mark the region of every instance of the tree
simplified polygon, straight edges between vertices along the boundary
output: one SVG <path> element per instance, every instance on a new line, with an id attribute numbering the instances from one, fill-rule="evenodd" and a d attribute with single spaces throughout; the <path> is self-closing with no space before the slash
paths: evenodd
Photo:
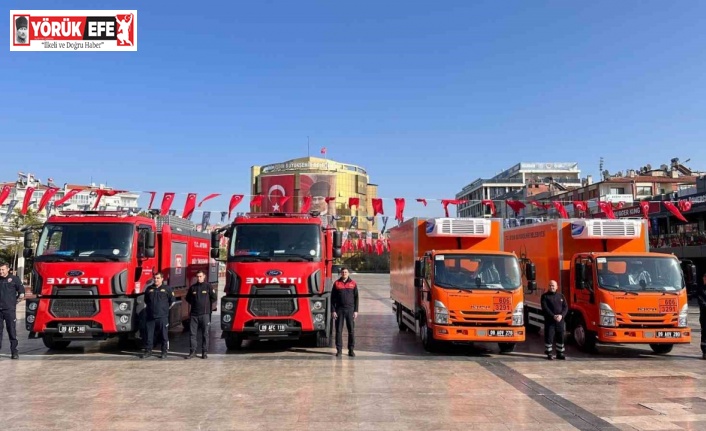
<path id="1" fill-rule="evenodd" d="M 16 209 L 10 217 L 7 223 L 0 227 L 0 243 L 7 246 L 13 256 L 12 268 L 16 268 L 17 258 L 21 252 L 20 251 L 23 247 L 23 240 L 24 234 L 22 231 L 23 228 L 38 228 L 42 226 L 43 222 L 36 211 L 29 208 L 24 216 L 19 209 Z"/>

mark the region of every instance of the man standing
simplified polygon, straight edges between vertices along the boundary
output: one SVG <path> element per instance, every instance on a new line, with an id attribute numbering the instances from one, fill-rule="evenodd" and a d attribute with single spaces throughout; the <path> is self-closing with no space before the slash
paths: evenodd
<path id="1" fill-rule="evenodd" d="M 144 359 L 150 357 L 154 343 L 155 330 L 158 331 L 162 345 L 160 358 L 164 360 L 167 356 L 169 311 L 175 300 L 174 292 L 170 287 L 164 284 L 163 273 L 156 273 L 154 276 L 154 283 L 146 288 L 144 293 L 146 309 L 146 324 L 147 338 L 144 353 L 139 357 Z"/>
<path id="2" fill-rule="evenodd" d="M 550 280 L 549 285 L 549 291 L 545 292 L 541 297 L 541 302 L 544 318 L 545 353 L 548 360 L 553 360 L 552 351 L 553 342 L 556 341 L 557 359 L 561 360 L 565 360 L 565 348 L 564 344 L 565 326 L 565 318 L 568 312 L 568 306 L 563 294 L 558 291 L 558 284 L 556 280 Z"/>
<path id="3" fill-rule="evenodd" d="M 358 294 L 358 290 L 356 282 L 349 277 L 349 270 L 344 267 L 340 271 L 341 277 L 334 283 L 331 297 L 332 299 L 333 316 L 336 321 L 336 347 L 337 351 L 336 356 L 340 357 L 342 353 L 342 343 L 343 321 L 345 320 L 348 336 L 348 342 L 349 356 L 354 357 L 354 322 L 357 317 L 359 301 Z"/>
<path id="4" fill-rule="evenodd" d="M 190 287 L 187 293 L 186 300 L 191 306 L 190 319 L 190 354 L 184 359 L 190 359 L 195 357 L 197 348 L 197 336 L 200 334 L 202 350 L 202 359 L 207 359 L 207 355 L 209 346 L 209 330 L 211 322 L 211 313 L 212 305 L 217 299 L 217 294 L 213 286 L 206 282 L 206 275 L 204 271 L 199 270 L 197 273 L 197 282 Z"/>
<path id="5" fill-rule="evenodd" d="M 2 337 L 3 323 L 7 328 L 8 336 L 10 341 L 11 359 L 19 359 L 18 350 L 18 343 L 16 335 L 16 305 L 24 299 L 25 293 L 24 287 L 17 276 L 9 274 L 9 265 L 5 262 L 0 262 L 0 348 L 2 341 Z"/>
<path id="6" fill-rule="evenodd" d="M 706 271 L 702 277 L 702 281 L 701 285 L 697 289 L 697 297 L 700 313 L 699 319 L 700 323 L 701 331 L 701 337 L 700 346 L 702 353 L 702 359 L 706 360 Z"/>

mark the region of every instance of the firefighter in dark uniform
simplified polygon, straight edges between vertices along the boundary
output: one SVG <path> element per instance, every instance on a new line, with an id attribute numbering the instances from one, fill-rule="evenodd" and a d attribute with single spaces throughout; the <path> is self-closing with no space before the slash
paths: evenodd
<path id="1" fill-rule="evenodd" d="M 19 359 L 18 350 L 18 343 L 16 333 L 16 305 L 25 298 L 25 289 L 19 278 L 15 275 L 9 274 L 9 265 L 4 262 L 0 262 L 0 346 L 1 348 L 3 327 L 6 326 L 10 343 L 11 359 Z"/>
<path id="2" fill-rule="evenodd" d="M 157 272 L 154 276 L 154 283 L 147 287 L 144 294 L 146 309 L 146 326 L 147 338 L 144 353 L 139 357 L 144 358 L 151 357 L 151 353 L 154 346 L 155 329 L 159 335 L 161 343 L 161 353 L 160 358 L 163 359 L 167 357 L 168 343 L 168 333 L 169 311 L 175 300 L 174 291 L 164 283 L 163 274 Z"/>
<path id="3" fill-rule="evenodd" d="M 348 342 L 349 356 L 355 357 L 354 348 L 355 343 L 354 334 L 354 326 L 358 313 L 359 301 L 357 283 L 349 277 L 349 270 L 345 267 L 340 270 L 341 277 L 334 283 L 331 297 L 332 302 L 333 316 L 336 322 L 336 347 L 337 351 L 336 356 L 340 357 L 342 353 L 342 342 L 343 322 L 345 321 L 348 334 Z"/>
<path id="4" fill-rule="evenodd" d="M 565 324 L 565 319 L 568 312 L 568 306 L 564 295 L 558 291 L 558 282 L 550 279 L 549 290 L 541 296 L 541 302 L 544 318 L 545 353 L 548 360 L 553 360 L 552 351 L 553 342 L 556 341 L 557 359 L 565 360 L 565 349 L 564 340 L 566 327 Z"/>
<path id="5" fill-rule="evenodd" d="M 200 334 L 202 350 L 202 359 L 207 359 L 209 346 L 209 332 L 211 321 L 211 315 L 212 305 L 217 299 L 217 294 L 215 288 L 210 284 L 206 282 L 206 275 L 204 271 L 199 270 L 197 273 L 197 282 L 190 287 L 187 293 L 186 300 L 191 306 L 190 319 L 190 354 L 184 359 L 190 359 L 196 356 L 198 337 Z"/>
<path id="6" fill-rule="evenodd" d="M 701 337 L 700 346 L 702 353 L 702 359 L 706 360 L 706 271 L 702 277 L 702 281 L 701 285 L 697 287 L 697 297 L 700 313 L 699 320 L 701 328 Z"/>

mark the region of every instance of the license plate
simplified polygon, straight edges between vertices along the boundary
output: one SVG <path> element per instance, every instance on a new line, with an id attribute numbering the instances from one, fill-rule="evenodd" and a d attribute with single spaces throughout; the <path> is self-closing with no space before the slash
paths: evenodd
<path id="1" fill-rule="evenodd" d="M 488 332 L 491 337 L 493 336 L 498 337 L 510 337 L 514 335 L 514 331 L 512 330 L 489 330 Z"/>
<path id="2" fill-rule="evenodd" d="M 58 328 L 60 333 L 65 334 L 77 334 L 81 335 L 86 334 L 87 330 L 87 326 L 83 325 L 59 325 Z"/>
<path id="3" fill-rule="evenodd" d="M 285 332 L 286 330 L 286 325 L 284 324 L 260 324 L 259 327 L 259 331 L 262 332 Z"/>
<path id="4" fill-rule="evenodd" d="M 678 331 L 657 331 L 656 333 L 656 337 L 659 338 L 680 338 L 682 334 Z"/>

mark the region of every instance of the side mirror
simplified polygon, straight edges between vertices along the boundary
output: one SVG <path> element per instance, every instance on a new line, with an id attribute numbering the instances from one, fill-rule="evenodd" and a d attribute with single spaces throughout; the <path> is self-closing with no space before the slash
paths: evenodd
<path id="1" fill-rule="evenodd" d="M 217 248 L 211 248 L 210 253 L 210 257 L 214 259 L 218 259 L 220 256 L 220 250 Z"/>
<path id="2" fill-rule="evenodd" d="M 581 263 L 577 263 L 575 266 L 575 285 L 577 289 L 584 289 L 585 287 L 586 272 L 586 268 L 585 264 Z"/>
<path id="3" fill-rule="evenodd" d="M 535 281 L 528 281 L 527 286 L 528 292 L 531 293 L 535 292 L 537 289 L 537 282 Z"/>
<path id="4" fill-rule="evenodd" d="M 419 289 L 423 287 L 423 278 L 419 277 L 415 277 L 414 282 L 414 286 Z"/>
<path id="5" fill-rule="evenodd" d="M 696 267 L 691 261 L 682 261 L 681 264 L 682 270 L 684 275 L 684 279 L 686 286 L 692 286 L 697 284 L 697 280 Z"/>
<path id="6" fill-rule="evenodd" d="M 22 254 L 24 258 L 28 258 L 32 257 L 33 253 L 33 250 L 30 248 L 24 248 Z"/>
<path id="7" fill-rule="evenodd" d="M 415 279 L 424 277 L 423 272 L 423 261 L 419 260 L 415 261 L 414 271 L 414 275 Z"/>
<path id="8" fill-rule="evenodd" d="M 342 246 L 342 236 L 341 232 L 337 230 L 333 232 L 333 247 L 334 249 L 339 248 L 339 250 Z"/>
<path id="9" fill-rule="evenodd" d="M 218 232 L 212 230 L 211 235 L 211 248 L 214 249 L 218 249 L 220 244 L 220 236 Z"/>
<path id="10" fill-rule="evenodd" d="M 342 257 L 342 252 L 341 248 L 333 248 L 332 253 L 332 257 L 334 258 L 338 258 Z"/>
<path id="11" fill-rule="evenodd" d="M 527 261 L 525 267 L 525 276 L 527 281 L 535 281 L 536 279 L 536 268 L 534 264 L 530 261 Z"/>
<path id="12" fill-rule="evenodd" d="M 146 235 L 145 247 L 147 252 L 150 250 L 154 251 L 156 242 L 156 236 L 154 231 L 148 231 Z"/>
<path id="13" fill-rule="evenodd" d="M 29 230 L 28 230 L 24 232 L 24 248 L 27 249 L 31 249 L 32 247 L 32 238 L 33 236 L 31 231 Z"/>
<path id="14" fill-rule="evenodd" d="M 146 258 L 154 258 L 155 256 L 155 249 L 153 248 L 146 248 L 144 252 L 145 259 Z"/>

